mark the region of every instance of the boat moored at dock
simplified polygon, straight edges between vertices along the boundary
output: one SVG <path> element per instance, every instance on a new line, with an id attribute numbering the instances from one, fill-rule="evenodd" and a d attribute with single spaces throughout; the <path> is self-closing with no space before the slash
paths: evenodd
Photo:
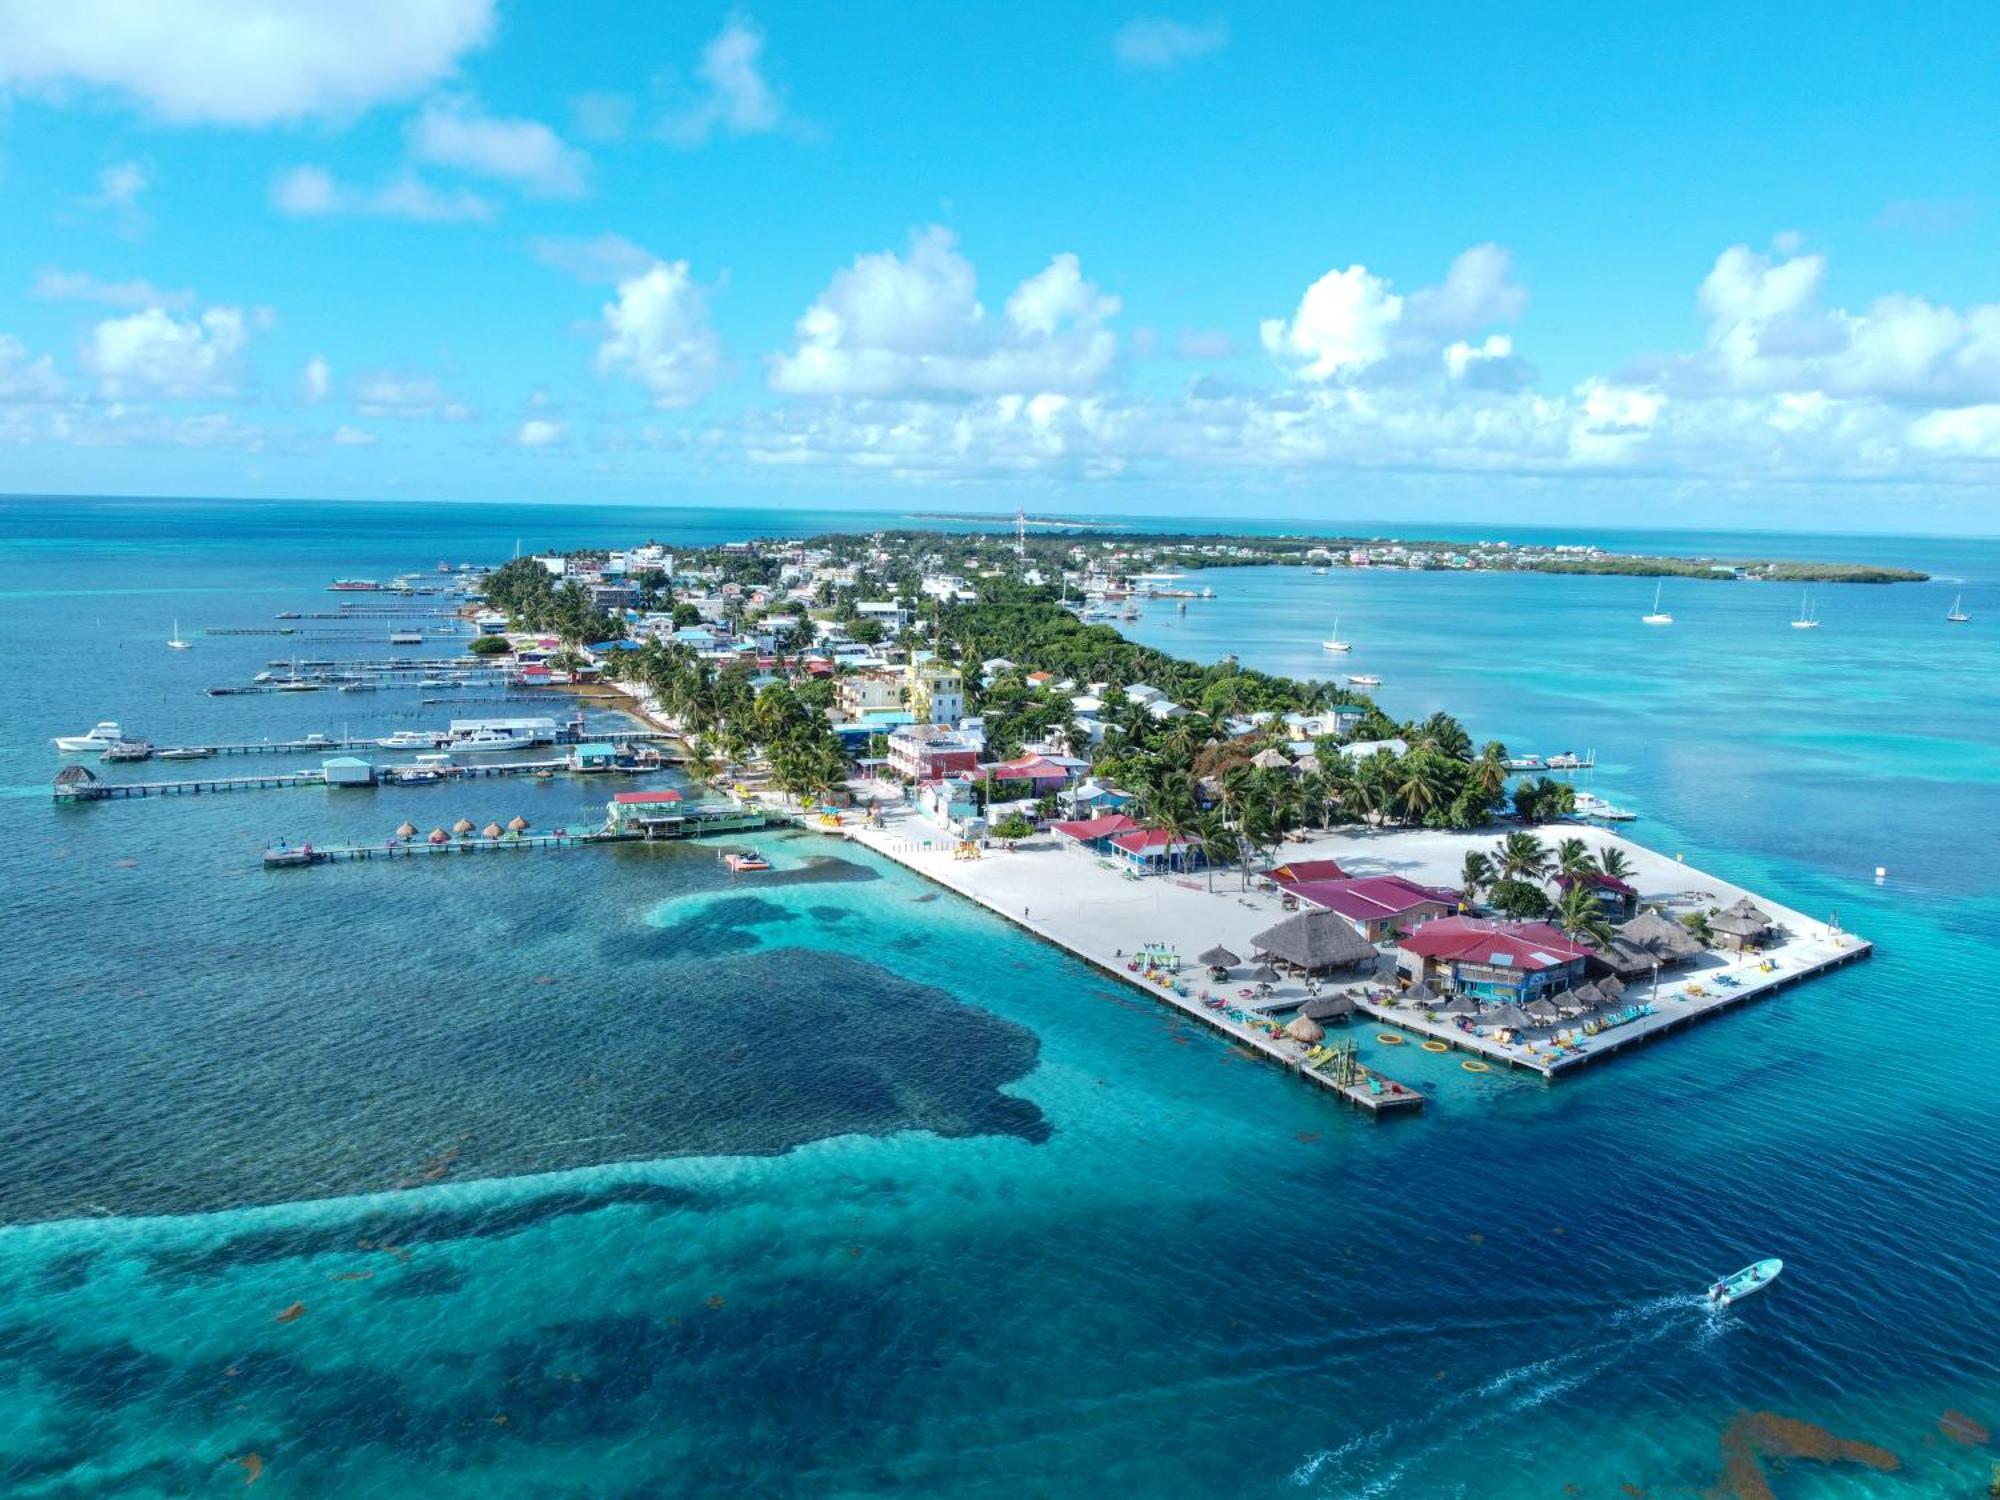
<path id="1" fill-rule="evenodd" d="M 101 721 L 85 734 L 76 736 L 59 736 L 54 739 L 55 746 L 61 753 L 80 753 L 101 752 L 124 739 L 125 735 L 117 721 Z"/>

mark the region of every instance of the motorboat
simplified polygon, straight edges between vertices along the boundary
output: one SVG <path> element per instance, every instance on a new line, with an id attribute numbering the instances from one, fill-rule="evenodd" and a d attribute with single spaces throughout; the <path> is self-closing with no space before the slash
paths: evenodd
<path id="1" fill-rule="evenodd" d="M 1510 772 L 1524 772 L 1544 770 L 1547 765 L 1540 756 L 1531 754 L 1506 758 L 1502 763 L 1505 769 Z"/>
<path id="2" fill-rule="evenodd" d="M 387 749 L 435 749 L 440 737 L 433 733 L 410 730 L 402 730 L 376 740 L 377 746 Z"/>
<path id="3" fill-rule="evenodd" d="M 321 690 L 322 684 L 318 682 L 296 677 L 291 677 L 279 680 L 274 684 L 276 692 L 311 692 Z"/>
<path id="4" fill-rule="evenodd" d="M 762 856 L 753 852 L 734 852 L 725 856 L 724 862 L 733 873 L 752 873 L 769 871 L 772 865 Z"/>
<path id="5" fill-rule="evenodd" d="M 1339 617 L 1335 618 L 1332 637 L 1323 641 L 1322 646 L 1325 651 L 1336 653 L 1349 653 L 1352 648 L 1352 644 L 1340 638 L 1339 627 Z"/>
<path id="6" fill-rule="evenodd" d="M 303 867 L 325 862 L 329 857 L 306 844 L 298 847 L 283 845 L 265 850 L 261 859 L 266 869 Z"/>
<path id="7" fill-rule="evenodd" d="M 1545 763 L 1547 770 L 1567 770 L 1588 769 L 1595 765 L 1594 750 L 1582 756 L 1572 751 L 1561 752 L 1548 756 Z"/>
<path id="8" fill-rule="evenodd" d="M 370 692 L 379 690 L 379 684 L 365 679 L 358 679 L 342 683 L 337 690 L 343 693 Z"/>
<path id="9" fill-rule="evenodd" d="M 490 753 L 530 748 L 526 741 L 503 731 L 488 728 L 473 731 L 451 742 L 451 748 L 456 751 L 471 753 Z"/>
<path id="10" fill-rule="evenodd" d="M 1365 687 L 1378 687 L 1382 685 L 1382 680 L 1379 676 L 1371 674 L 1348 674 L 1345 679 L 1350 685 Z"/>
<path id="11" fill-rule="evenodd" d="M 1953 604 L 1946 617 L 1947 623 L 1966 623 L 1970 622 L 1970 616 L 1962 609 L 1962 596 L 1955 596 Z"/>
<path id="12" fill-rule="evenodd" d="M 1735 1301 L 1765 1289 L 1782 1273 L 1783 1263 L 1780 1259 L 1772 1258 L 1761 1261 L 1713 1284 L 1707 1290 L 1708 1301 L 1714 1306 L 1727 1307 Z"/>
<path id="13" fill-rule="evenodd" d="M 131 763 L 152 759 L 157 752 L 151 742 L 142 738 L 121 738 L 104 749 L 100 759 L 107 763 Z"/>
<path id="14" fill-rule="evenodd" d="M 1592 792 L 1576 792 L 1573 802 L 1573 811 L 1576 816 L 1606 821 L 1632 821 L 1638 816 L 1635 812 L 1617 807 Z"/>
<path id="15" fill-rule="evenodd" d="M 84 735 L 55 738 L 54 743 L 59 751 L 66 753 L 84 753 L 103 750 L 125 738 L 118 721 L 101 721 Z"/>
<path id="16" fill-rule="evenodd" d="M 1668 626 L 1674 623 L 1673 616 L 1663 610 L 1661 601 L 1663 584 L 1656 584 L 1656 593 L 1651 612 L 1642 617 L 1642 623 L 1655 626 Z"/>
<path id="17" fill-rule="evenodd" d="M 1801 614 L 1790 623 L 1793 629 L 1807 630 L 1820 628 L 1820 624 L 1812 607 L 1809 595 L 1802 595 Z"/>
<path id="18" fill-rule="evenodd" d="M 169 649 L 180 650 L 191 649 L 193 642 L 181 637 L 177 618 L 173 623 L 173 631 L 167 643 Z"/>
<path id="19" fill-rule="evenodd" d="M 211 758 L 218 752 L 212 747 L 198 746 L 166 747 L 157 752 L 157 758 L 164 761 L 188 761 Z"/>

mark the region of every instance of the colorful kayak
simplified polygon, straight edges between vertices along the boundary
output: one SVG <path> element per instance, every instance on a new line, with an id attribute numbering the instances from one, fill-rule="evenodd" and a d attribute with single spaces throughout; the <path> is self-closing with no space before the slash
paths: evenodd
<path id="1" fill-rule="evenodd" d="M 1711 1304 L 1726 1307 L 1736 1300 L 1767 1288 L 1783 1271 L 1783 1261 L 1775 1258 L 1761 1261 L 1711 1286 L 1706 1293 Z"/>

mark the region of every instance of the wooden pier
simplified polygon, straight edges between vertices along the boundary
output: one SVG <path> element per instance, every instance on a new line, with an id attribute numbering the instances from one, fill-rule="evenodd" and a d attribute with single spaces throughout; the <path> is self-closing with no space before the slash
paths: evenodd
<path id="1" fill-rule="evenodd" d="M 226 792 L 326 785 L 325 773 L 319 769 L 298 772 L 151 782 L 58 781 L 53 791 L 58 803 L 73 803 L 183 795 L 217 794 Z"/>
<path id="2" fill-rule="evenodd" d="M 624 830 L 607 828 L 587 831 L 505 832 L 497 837 L 469 832 L 435 844 L 427 839 L 390 839 L 378 844 L 325 845 L 306 843 L 264 852 L 264 868 L 276 870 L 347 861 L 386 860 L 578 848 L 602 845 L 677 841 L 733 833 L 757 831 L 788 821 L 759 809 L 732 808 L 706 815 L 689 816 L 672 829 Z"/>

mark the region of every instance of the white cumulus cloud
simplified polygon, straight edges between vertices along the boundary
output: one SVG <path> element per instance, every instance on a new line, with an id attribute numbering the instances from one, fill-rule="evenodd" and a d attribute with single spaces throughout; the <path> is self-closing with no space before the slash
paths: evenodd
<path id="1" fill-rule="evenodd" d="M 135 309 L 154 306 L 178 310 L 192 305 L 196 299 L 192 289 L 165 289 L 144 278 L 136 278 L 120 281 L 106 281 L 86 272 L 64 270 L 50 267 L 39 273 L 31 291 L 37 300 L 86 302 L 114 308 Z"/>
<path id="2" fill-rule="evenodd" d="M 548 126 L 532 119 L 491 117 L 478 114 L 462 101 L 435 103 L 425 108 L 407 129 L 409 154 L 417 161 L 513 182 L 535 196 L 558 198 L 576 197 L 583 194 L 589 162 L 584 153 L 568 145 Z"/>
<path id="3" fill-rule="evenodd" d="M 170 4 L 131 0 L 0 0 L 0 84 L 48 90 L 79 86 L 104 89 L 129 97 L 168 122 L 260 126 L 309 118 L 344 118 L 388 100 L 408 97 L 448 76 L 460 58 L 490 36 L 493 0 L 289 0 L 281 5 L 242 0 L 175 0 Z"/>
<path id="4" fill-rule="evenodd" d="M 302 399 L 309 404 L 318 404 L 326 399 L 331 389 L 331 370 L 328 362 L 322 355 L 314 355 L 306 363 L 301 372 L 300 385 Z"/>
<path id="5" fill-rule="evenodd" d="M 907 254 L 884 252 L 863 255 L 839 272 L 798 322 L 794 350 L 772 356 L 768 377 L 773 388 L 794 394 L 879 397 L 914 393 L 961 394 L 1080 392 L 1099 384 L 1116 359 L 1117 337 L 1106 325 L 1122 304 L 1084 279 L 1076 256 L 1062 253 L 1009 294 L 1001 319 L 991 318 L 977 296 L 976 274 L 948 230 L 934 226 L 913 233 Z"/>
<path id="6" fill-rule="evenodd" d="M 0 402 L 15 403 L 55 401 L 65 393 L 65 384 L 47 355 L 31 356 L 26 346 L 13 335 L 0 334 Z"/>
<path id="7" fill-rule="evenodd" d="M 341 183 L 320 166 L 302 165 L 280 173 L 271 186 L 271 205 L 287 217 L 310 218 L 350 215 L 402 219 L 422 223 L 488 222 L 496 215 L 492 203 L 466 189 L 442 190 L 407 171 L 368 191 Z"/>
<path id="8" fill-rule="evenodd" d="M 375 445 L 378 441 L 377 434 L 344 424 L 337 427 L 332 435 L 331 441 L 338 446 L 358 447 Z"/>
<path id="9" fill-rule="evenodd" d="M 1158 17 L 1138 17 L 1121 26 L 1114 39 L 1114 52 L 1121 66 L 1131 70 L 1160 71 L 1174 68 L 1185 62 L 1220 51 L 1228 44 L 1229 34 L 1226 22 L 1218 20 L 1194 24 Z"/>
<path id="10" fill-rule="evenodd" d="M 530 418 L 521 423 L 516 434 L 515 441 L 518 446 L 528 448 L 539 448 L 557 445 L 563 441 L 566 431 L 565 424 L 559 421 L 540 418 Z"/>
<path id="11" fill-rule="evenodd" d="M 784 103 L 765 77 L 762 67 L 764 32 L 745 15 L 732 16 L 704 49 L 697 70 L 700 85 L 696 99 L 662 123 L 662 133 L 676 144 L 691 147 L 705 143 L 715 132 L 737 136 L 771 133 L 784 122 Z"/>
<path id="12" fill-rule="evenodd" d="M 687 261 L 655 262 L 645 271 L 618 283 L 616 299 L 602 307 L 602 338 L 595 357 L 599 372 L 626 377 L 647 388 L 654 406 L 667 409 L 690 406 L 709 393 L 724 372 L 722 343 L 709 323 L 704 292 L 693 281 Z"/>
<path id="13" fill-rule="evenodd" d="M 538 260 L 588 282 L 619 282 L 644 273 L 658 259 L 652 253 L 615 232 L 608 231 L 591 237 L 537 236 L 530 241 L 530 248 Z"/>
<path id="14" fill-rule="evenodd" d="M 235 307 L 212 307 L 197 317 L 179 318 L 158 307 L 98 323 L 87 335 L 79 356 L 84 368 L 97 376 L 104 392 L 111 397 L 150 393 L 178 399 L 233 394 L 240 358 L 251 337 L 254 317 Z"/>

